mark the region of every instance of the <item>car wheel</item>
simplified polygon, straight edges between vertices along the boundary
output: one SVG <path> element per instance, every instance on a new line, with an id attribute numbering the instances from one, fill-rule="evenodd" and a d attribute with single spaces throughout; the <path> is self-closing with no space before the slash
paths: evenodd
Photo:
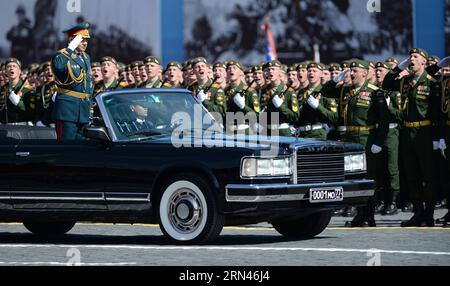
<path id="1" fill-rule="evenodd" d="M 224 221 L 224 215 L 219 212 L 217 200 L 216 196 L 211 188 L 204 180 L 197 176 L 189 174 L 181 174 L 169 182 L 165 188 L 159 203 L 159 221 L 162 232 L 174 242 L 178 243 L 195 244 L 203 244 L 211 242 L 218 237 L 223 227 Z"/>
<path id="2" fill-rule="evenodd" d="M 24 222 L 23 225 L 31 232 L 36 235 L 40 236 L 44 236 L 48 237 L 53 236 L 58 236 L 66 234 L 68 232 L 75 226 L 76 222 Z"/>
<path id="3" fill-rule="evenodd" d="M 272 222 L 273 227 L 281 234 L 286 237 L 293 238 L 311 238 L 321 233 L 325 230 L 329 223 L 332 217 L 333 212 L 328 211 L 326 212 L 321 212 L 310 215 L 305 217 L 294 219 L 288 220 L 290 219 Z"/>

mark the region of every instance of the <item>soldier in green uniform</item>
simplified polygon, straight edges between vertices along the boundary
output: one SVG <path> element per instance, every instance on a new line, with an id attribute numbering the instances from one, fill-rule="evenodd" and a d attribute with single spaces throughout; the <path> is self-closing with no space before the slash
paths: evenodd
<path id="1" fill-rule="evenodd" d="M 282 80 L 282 65 L 277 59 L 264 64 L 264 70 L 267 76 L 269 82 L 263 90 L 263 98 L 261 103 L 267 119 L 267 123 L 265 127 L 267 130 L 267 134 L 273 136 L 277 134 L 280 136 L 292 136 L 293 133 L 291 129 L 298 121 L 299 117 L 299 111 L 297 95 L 295 90 L 285 84 Z"/>
<path id="2" fill-rule="evenodd" d="M 330 80 L 334 78 L 340 74 L 341 70 L 341 68 L 339 64 L 337 63 L 331 63 L 329 66 L 329 70 L 331 75 Z"/>
<path id="3" fill-rule="evenodd" d="M 87 48 L 90 36 L 88 31 L 89 23 L 82 23 L 77 26 L 66 31 L 69 43 L 68 47 L 61 50 L 52 58 L 52 67 L 57 85 L 57 94 L 55 104 L 54 112 L 57 124 L 57 134 L 58 140 L 83 140 L 82 129 L 90 122 L 90 108 L 92 100 L 93 88 L 93 84 L 91 76 L 91 63 L 90 58 L 85 52 Z"/>
<path id="4" fill-rule="evenodd" d="M 102 72 L 101 68 L 101 64 L 98 62 L 93 62 L 91 66 L 92 73 L 92 77 L 94 85 L 103 80 Z"/>
<path id="5" fill-rule="evenodd" d="M 125 67 L 126 77 L 125 77 L 127 84 L 127 88 L 136 88 L 136 84 L 133 72 L 130 64 Z"/>
<path id="6" fill-rule="evenodd" d="M 55 121 L 52 117 L 54 106 L 54 100 L 56 96 L 57 92 L 57 87 L 55 81 L 54 75 L 51 66 L 51 61 L 44 63 L 42 67 L 45 77 L 45 83 L 36 89 L 35 96 L 36 94 L 36 108 L 35 119 L 34 119 L 36 126 L 46 126 L 54 128 L 56 126 Z"/>
<path id="7" fill-rule="evenodd" d="M 440 104 L 438 95 L 436 81 L 425 70 L 428 57 L 427 52 L 421 49 L 415 48 L 410 51 L 410 57 L 402 62 L 396 69 L 386 75 L 383 84 L 383 88 L 390 91 L 399 91 L 401 95 L 401 101 L 400 110 L 390 109 L 397 119 L 401 120 L 403 127 L 400 133 L 402 140 L 402 155 L 408 182 L 410 196 L 414 206 L 414 216 L 409 220 L 402 223 L 402 227 L 420 226 L 424 223 L 428 226 L 434 226 L 435 190 L 433 175 L 433 141 L 439 141 L 439 108 Z M 398 79 L 400 73 L 408 67 L 413 75 Z"/>
<path id="8" fill-rule="evenodd" d="M 192 61 L 192 65 L 197 79 L 195 83 L 188 88 L 192 93 L 195 98 L 205 106 L 208 111 L 212 113 L 215 119 L 220 123 L 224 124 L 226 115 L 227 108 L 227 104 L 224 92 L 220 85 L 212 81 L 208 76 L 208 68 L 206 59 L 202 57 L 198 57 Z"/>
<path id="9" fill-rule="evenodd" d="M 27 125 L 27 120 L 26 107 L 23 98 L 23 94 L 26 94 L 32 87 L 27 82 L 23 82 L 20 77 L 21 73 L 21 62 L 15 58 L 10 58 L 5 61 L 6 71 L 6 84 L 0 89 L 0 123 L 6 124 L 23 125 Z"/>
<path id="10" fill-rule="evenodd" d="M 361 144 L 366 147 L 367 168 L 368 178 L 375 178 L 375 155 L 382 151 L 382 146 L 388 132 L 389 126 L 389 114 L 384 93 L 379 88 L 368 83 L 367 78 L 370 64 L 362 60 L 355 60 L 350 64 L 351 72 L 352 85 L 344 87 L 343 90 L 339 88 L 335 88 L 335 92 L 341 96 L 339 112 L 335 113 L 321 105 L 319 100 L 312 96 L 309 97 L 307 103 L 333 124 L 338 126 L 338 130 L 344 132 L 341 139 L 346 142 L 352 142 Z M 372 198 L 366 207 L 362 208 L 358 208 L 358 213 L 349 225 L 355 227 L 364 226 L 367 221 L 369 226 L 377 226 L 374 219 L 375 207 L 375 203 Z M 330 82 L 336 86 L 338 81 L 346 76 L 346 71 L 336 79 Z"/>
<path id="11" fill-rule="evenodd" d="M 254 66 L 252 69 L 255 91 L 258 95 L 259 100 L 261 101 L 263 96 L 263 94 L 262 92 L 265 86 L 266 86 L 265 75 L 264 77 L 263 66 L 265 64 L 261 64 Z"/>
<path id="12" fill-rule="evenodd" d="M 253 75 L 252 68 L 246 68 L 244 72 L 245 78 L 245 83 L 249 85 L 252 85 L 253 81 Z"/>
<path id="13" fill-rule="evenodd" d="M 192 60 L 187 60 L 183 65 L 183 87 L 185 88 L 189 88 L 189 86 L 193 85 L 197 80 L 194 70 L 192 66 Z"/>
<path id="14" fill-rule="evenodd" d="M 228 82 L 227 75 L 227 67 L 224 63 L 218 62 L 217 62 L 213 64 L 213 74 L 215 82 L 220 85 L 220 87 L 224 90 L 226 89 L 227 85 L 227 80 Z"/>
<path id="15" fill-rule="evenodd" d="M 0 90 L 6 83 L 6 78 L 5 65 L 2 61 L 0 64 Z"/>
<path id="16" fill-rule="evenodd" d="M 145 88 L 160 88 L 162 85 L 161 75 L 162 69 L 161 64 L 159 59 L 153 56 L 150 56 L 145 58 L 144 62 L 145 66 L 145 70 L 148 78 L 146 82 L 145 83 Z"/>
<path id="17" fill-rule="evenodd" d="M 243 114 L 250 121 L 257 122 L 257 117 L 260 111 L 260 104 L 258 96 L 254 89 L 242 81 L 242 75 L 244 72 L 244 67 L 237 61 L 229 61 L 227 67 L 227 77 L 229 80 L 229 85 L 225 90 L 227 101 L 227 108 L 226 129 L 228 133 L 249 134 L 252 127 L 245 120 Z M 230 117 L 234 114 L 233 118 Z"/>
<path id="18" fill-rule="evenodd" d="M 144 65 L 142 61 L 135 61 L 130 64 L 134 80 L 134 85 L 136 88 L 143 87 L 142 85 L 144 84 L 143 80 L 142 80 L 140 71 L 140 67 Z"/>
<path id="19" fill-rule="evenodd" d="M 298 79 L 297 65 L 293 65 L 289 67 L 288 68 L 287 73 L 288 79 L 287 83 L 290 87 L 296 91 L 298 91 L 300 87 L 300 83 Z"/>
<path id="20" fill-rule="evenodd" d="M 398 121 L 391 115 L 388 134 L 382 146 L 383 150 L 377 158 L 377 177 L 376 181 L 379 186 L 380 204 L 377 210 L 383 215 L 392 215 L 397 213 L 396 199 L 400 190 L 399 163 L 399 126 Z M 391 69 L 388 63 L 380 62 L 375 64 L 376 70 L 376 79 L 379 87 L 381 88 L 384 79 Z M 401 97 L 399 91 L 393 91 L 389 92 L 386 92 L 386 97 L 389 108 L 398 110 L 401 103 Z"/>
<path id="21" fill-rule="evenodd" d="M 367 79 L 369 83 L 373 85 L 378 86 L 378 84 L 376 78 L 376 68 L 375 63 L 370 61 L 369 64 L 369 74 Z"/>
<path id="22" fill-rule="evenodd" d="M 297 75 L 299 82 L 299 88 L 297 89 L 302 89 L 307 88 L 308 84 L 309 85 L 307 73 L 307 64 L 306 62 L 302 62 L 297 65 Z"/>
<path id="23" fill-rule="evenodd" d="M 182 74 L 182 68 L 181 64 L 175 61 L 169 62 L 166 67 L 165 76 L 164 82 L 163 82 L 161 87 L 164 88 L 182 88 L 183 75 Z"/>
<path id="24" fill-rule="evenodd" d="M 113 57 L 105 56 L 100 61 L 101 65 L 103 80 L 97 83 L 94 87 L 94 94 L 91 111 L 91 115 L 93 118 L 93 123 L 96 125 L 102 125 L 101 114 L 96 99 L 97 96 L 102 93 L 107 91 L 118 90 L 123 89 L 128 87 L 124 82 L 120 83 L 118 77 L 117 61 Z"/>
<path id="25" fill-rule="evenodd" d="M 331 80 L 331 73 L 329 69 L 330 69 L 330 66 L 322 64 L 321 64 L 323 67 L 324 68 L 323 73 L 321 79 L 321 84 L 325 84 L 327 82 Z"/>
<path id="26" fill-rule="evenodd" d="M 300 116 L 298 124 L 299 128 L 298 129 L 300 137 L 326 140 L 327 134 L 324 125 L 324 118 L 307 104 L 307 99 L 311 96 L 319 100 L 319 104 L 330 110 L 330 99 L 322 96 L 321 91 L 322 87 L 321 82 L 322 77 L 325 67 L 319 63 L 310 63 L 307 67 L 309 84 L 307 88 L 300 89 L 298 93 L 300 109 Z"/>
<path id="27" fill-rule="evenodd" d="M 436 56 L 429 56 L 427 61 L 427 65 L 428 67 L 434 65 L 436 65 L 440 60 L 440 58 Z"/>

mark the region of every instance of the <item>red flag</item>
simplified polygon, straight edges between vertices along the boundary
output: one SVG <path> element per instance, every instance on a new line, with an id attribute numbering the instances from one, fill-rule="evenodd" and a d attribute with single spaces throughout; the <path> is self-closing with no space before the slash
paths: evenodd
<path id="1" fill-rule="evenodd" d="M 265 31 L 266 39 L 266 43 L 267 61 L 275 60 L 279 59 L 278 58 L 273 32 L 270 25 L 270 19 L 268 16 L 264 21 L 260 28 L 264 31 Z"/>

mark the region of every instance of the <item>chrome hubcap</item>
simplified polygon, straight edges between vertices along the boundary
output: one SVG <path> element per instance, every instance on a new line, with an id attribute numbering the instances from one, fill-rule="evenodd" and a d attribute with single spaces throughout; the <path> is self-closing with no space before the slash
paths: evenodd
<path id="1" fill-rule="evenodd" d="M 190 233 L 195 231 L 198 227 L 203 217 L 202 205 L 200 199 L 196 194 L 196 193 L 189 189 L 178 189 L 171 197 L 169 203 L 168 214 L 169 220 L 172 225 L 178 232 L 183 233 Z"/>

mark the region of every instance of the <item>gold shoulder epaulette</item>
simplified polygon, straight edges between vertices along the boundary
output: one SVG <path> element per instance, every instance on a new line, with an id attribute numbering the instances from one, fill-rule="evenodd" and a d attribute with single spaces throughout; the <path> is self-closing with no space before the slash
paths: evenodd
<path id="1" fill-rule="evenodd" d="M 378 87 L 374 85 L 369 83 L 368 86 L 370 88 L 375 91 L 379 90 L 379 87 Z"/>
<path id="2" fill-rule="evenodd" d="M 215 83 L 210 87 L 215 88 L 217 88 L 215 89 L 222 87 L 219 85 L 221 84 Z"/>
<path id="3" fill-rule="evenodd" d="M 433 82 L 434 83 L 438 81 L 430 75 L 427 75 L 427 79 Z"/>
<path id="4" fill-rule="evenodd" d="M 122 83 L 121 81 L 119 85 L 122 87 L 128 87 L 129 86 L 128 83 L 122 81 Z"/>

